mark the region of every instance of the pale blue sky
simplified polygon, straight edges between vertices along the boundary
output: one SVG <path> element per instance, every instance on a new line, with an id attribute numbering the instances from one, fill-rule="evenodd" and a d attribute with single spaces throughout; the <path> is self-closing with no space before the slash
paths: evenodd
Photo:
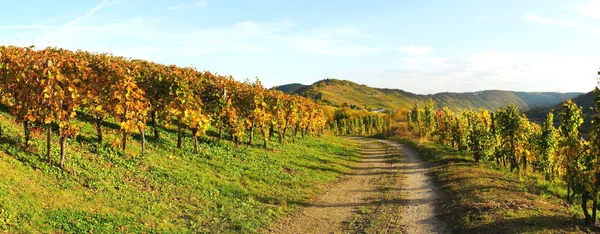
<path id="1" fill-rule="evenodd" d="M 352 0 L 289 1 L 283 0 L 248 1 L 206 0 L 154 1 L 128 0 L 68 1 L 23 1 L 4 1 L 0 10 L 0 44 L 48 46 L 103 52 L 183 66 L 192 66 L 225 75 L 231 74 L 238 80 L 259 77 L 267 87 L 289 83 L 309 84 L 324 78 L 338 78 L 378 87 L 398 88 L 417 93 L 456 92 L 496 89 L 531 91 L 590 91 L 596 83 L 593 75 L 600 66 L 600 0 L 561 1 L 539 0 L 455 0 L 451 1 L 409 0 L 382 1 Z"/>

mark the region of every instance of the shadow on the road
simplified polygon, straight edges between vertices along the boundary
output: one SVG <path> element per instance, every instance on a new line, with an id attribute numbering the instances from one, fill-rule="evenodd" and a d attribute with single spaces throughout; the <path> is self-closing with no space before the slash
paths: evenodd
<path id="1" fill-rule="evenodd" d="M 376 154 L 372 154 L 375 156 L 365 156 L 365 154 L 364 154 L 359 158 L 364 159 L 386 159 L 397 155 L 397 153 L 391 153 L 388 155 L 384 155 Z"/>
<path id="2" fill-rule="evenodd" d="M 399 174 L 399 172 L 391 171 L 393 172 L 385 171 L 380 171 L 376 172 L 360 173 L 355 173 L 349 172 L 351 173 L 345 173 L 345 175 L 356 176 L 367 176 L 384 175 L 395 175 Z"/>
<path id="3" fill-rule="evenodd" d="M 395 170 L 399 168 L 396 166 L 392 166 L 388 167 L 347 167 L 353 170 L 361 171 L 372 170 Z"/>
<path id="4" fill-rule="evenodd" d="M 432 201 L 428 199 L 411 199 L 397 198 L 392 199 L 388 199 L 369 202 L 348 203 L 326 204 L 316 204 L 308 205 L 307 207 L 327 208 L 336 207 L 352 207 L 369 206 L 392 205 L 397 205 L 410 204 L 419 205 L 426 204 Z"/>

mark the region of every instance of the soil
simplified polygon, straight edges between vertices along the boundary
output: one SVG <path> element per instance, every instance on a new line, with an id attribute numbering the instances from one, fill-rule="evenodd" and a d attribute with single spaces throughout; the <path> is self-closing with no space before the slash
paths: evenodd
<path id="1" fill-rule="evenodd" d="M 436 189 L 427 174 L 428 168 L 418 157 L 416 153 L 403 145 L 390 141 L 365 138 L 349 138 L 361 144 L 362 161 L 355 165 L 349 166 L 352 170 L 344 175 L 323 194 L 318 197 L 297 212 L 285 217 L 264 232 L 269 233 L 439 233 L 448 233 L 447 226 L 435 217 L 435 205 L 437 201 Z"/>

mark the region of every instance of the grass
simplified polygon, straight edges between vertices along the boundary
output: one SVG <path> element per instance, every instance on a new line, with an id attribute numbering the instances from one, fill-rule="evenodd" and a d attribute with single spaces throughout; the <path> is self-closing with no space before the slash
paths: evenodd
<path id="1" fill-rule="evenodd" d="M 442 207 L 437 208 L 441 219 L 451 226 L 455 233 L 545 233 L 596 232 L 600 231 L 585 226 L 579 209 L 564 202 L 566 191 L 561 183 L 545 181 L 540 175 L 521 176 L 490 165 L 477 164 L 471 158 L 460 153 L 452 148 L 428 142 L 416 142 L 415 140 L 403 138 L 398 140 L 416 150 L 420 155 L 421 159 L 432 165 L 431 173 L 444 201 Z"/>
<path id="2" fill-rule="evenodd" d="M 45 143 L 42 132 L 35 133 L 32 141 L 33 153 L 25 153 L 19 142 L 23 132 L 8 113 L 1 112 L 0 126 L 4 132 L 0 140 L 0 230 L 12 233 L 60 232 L 71 233 L 216 233 L 254 233 L 285 214 L 306 203 L 326 185 L 331 183 L 359 159 L 356 145 L 340 138 L 329 136 L 299 139 L 293 144 L 281 145 L 273 142 L 271 150 L 244 147 L 236 148 L 231 142 L 202 137 L 199 155 L 194 155 L 190 135 L 185 136 L 183 149 L 176 149 L 176 133 L 168 129 L 161 129 L 161 140 L 148 142 L 147 154 L 141 157 L 139 141 L 131 140 L 125 153 L 109 144 L 119 138 L 115 129 L 106 128 L 105 144 L 89 143 L 95 136 L 94 127 L 88 122 L 75 121 L 81 129 L 81 137 L 68 140 L 66 171 L 61 170 L 56 164 L 59 153 L 57 136 L 53 137 L 52 163 L 48 163 L 44 155 Z M 257 138 L 257 147 L 262 141 Z"/>

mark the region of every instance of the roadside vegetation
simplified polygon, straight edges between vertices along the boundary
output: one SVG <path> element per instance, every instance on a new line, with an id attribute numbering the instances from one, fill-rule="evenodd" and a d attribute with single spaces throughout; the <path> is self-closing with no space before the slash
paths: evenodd
<path id="1" fill-rule="evenodd" d="M 567 193 L 565 184 L 545 180 L 542 175 L 532 174 L 520 176 L 506 169 L 490 164 L 476 163 L 472 156 L 458 151 L 450 147 L 427 141 L 421 141 L 409 138 L 394 138 L 418 151 L 420 158 L 431 165 L 431 174 L 442 198 L 438 210 L 439 218 L 449 225 L 455 233 L 560 233 L 581 232 L 590 233 L 600 231 L 597 227 L 590 227 L 585 224 L 579 207 L 568 204 L 565 200 Z"/>

